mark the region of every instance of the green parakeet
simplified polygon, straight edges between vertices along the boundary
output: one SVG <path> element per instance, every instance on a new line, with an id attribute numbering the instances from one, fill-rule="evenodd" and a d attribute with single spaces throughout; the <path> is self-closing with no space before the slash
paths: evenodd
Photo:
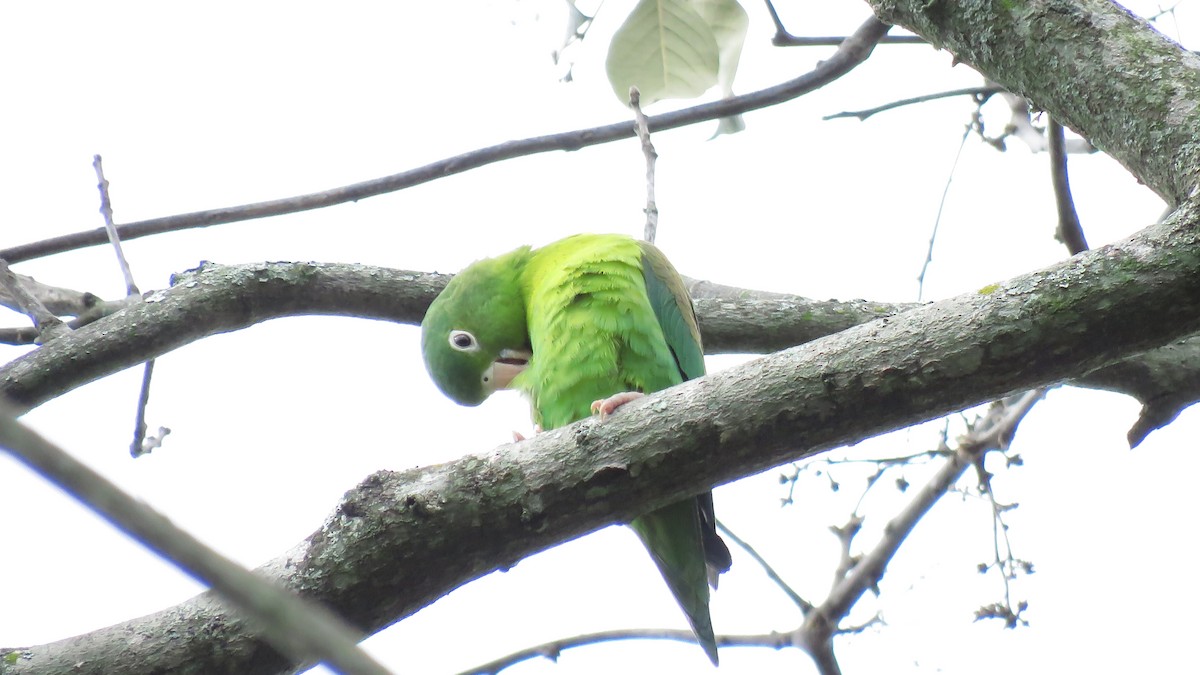
<path id="1" fill-rule="evenodd" d="M 460 404 L 477 405 L 499 388 L 518 388 L 530 398 L 535 423 L 548 431 L 588 417 L 596 408 L 607 413 L 627 400 L 626 392 L 652 393 L 705 373 L 701 341 L 692 305 L 680 276 L 657 247 L 622 235 L 575 235 L 536 249 L 523 247 L 495 258 L 477 261 L 458 274 L 432 304 L 422 323 L 422 347 L 427 369 L 440 390 Z M 709 613 L 709 583 L 715 589 L 718 574 L 730 568 L 730 552 L 716 532 L 711 492 L 637 517 L 630 524 L 646 546 L 713 664 L 719 661 Z"/>

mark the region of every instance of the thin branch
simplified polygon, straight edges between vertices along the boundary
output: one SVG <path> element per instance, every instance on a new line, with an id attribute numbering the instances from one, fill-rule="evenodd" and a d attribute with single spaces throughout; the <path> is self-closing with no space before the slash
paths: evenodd
<path id="1" fill-rule="evenodd" d="M 512 158 L 557 150 L 572 150 L 634 137 L 635 131 L 633 121 L 622 121 L 614 124 L 507 142 L 455 156 L 397 174 L 307 195 L 152 219 L 117 226 L 118 234 L 123 241 L 161 233 L 294 213 L 351 202 L 396 191 Z M 809 72 L 790 81 L 755 92 L 649 117 L 647 121 L 650 131 L 663 131 L 775 105 L 809 93 L 845 75 L 869 57 L 875 45 L 889 28 L 872 17 L 840 45 L 839 49 Z M 66 235 L 0 250 L 0 257 L 14 263 L 104 243 L 108 238 L 103 228 Z"/>
<path id="2" fill-rule="evenodd" d="M 45 342 L 71 330 L 33 294 L 28 290 L 11 270 L 6 260 L 0 257 L 0 286 L 20 309 L 31 319 L 37 332 L 37 341 Z"/>
<path id="3" fill-rule="evenodd" d="M 1046 389 L 1037 389 L 1025 393 L 1008 405 L 997 402 L 984 420 L 978 424 L 961 440 L 958 450 L 916 494 L 911 502 L 888 523 L 878 544 L 858 560 L 856 564 L 834 588 L 817 610 L 807 616 L 799 637 L 801 642 L 809 646 L 810 652 L 827 643 L 836 632 L 839 623 L 866 591 L 877 587 L 888 563 L 919 521 L 962 475 L 976 456 L 988 449 L 998 447 L 1014 434 L 1016 428 L 1035 403 L 1044 395 Z"/>
<path id="4" fill-rule="evenodd" d="M 102 301 L 92 295 L 92 305 L 66 324 L 72 330 L 79 328 L 106 316 L 113 314 L 127 306 L 135 300 L 140 302 L 141 298 L 136 296 L 116 301 Z M 34 328 L 10 328 L 0 329 L 0 344 L 19 345 L 29 345 L 38 343 L 38 331 Z M 13 273 L 28 289 L 27 276 Z M 0 295 L 3 295 L 3 286 L 0 284 Z"/>
<path id="5" fill-rule="evenodd" d="M 760 565 L 766 574 L 800 609 L 803 614 L 808 614 L 815 606 L 799 595 L 753 547 L 734 533 L 719 519 L 716 524 L 718 530 L 746 552 Z"/>
<path id="6" fill-rule="evenodd" d="M 93 309 L 102 300 L 90 292 L 82 292 L 41 283 L 32 277 L 13 272 L 24 290 L 38 299 L 54 316 L 79 316 Z M 0 305 L 22 312 L 20 305 L 6 291 L 4 287 L 0 286 Z"/>
<path id="7" fill-rule="evenodd" d="M 117 527 L 194 577 L 209 585 L 231 604 L 261 626 L 263 637 L 297 664 L 325 662 L 341 672 L 359 675 L 387 675 L 389 671 L 358 647 L 361 634 L 322 606 L 306 600 L 251 572 L 213 550 L 148 506 L 128 495 L 104 477 L 43 438 L 17 420 L 13 408 L 0 403 L 0 444 L 18 459 Z"/>
<path id="8" fill-rule="evenodd" d="M 635 87 L 631 87 L 629 94 L 630 104 L 634 112 L 637 137 L 639 138 L 646 163 L 647 200 L 645 209 L 646 221 L 644 235 L 644 240 L 652 244 L 655 242 L 658 220 L 658 211 L 655 195 L 655 163 L 658 155 L 651 140 L 646 116 L 642 110 L 640 103 L 640 91 Z"/>
<path id="9" fill-rule="evenodd" d="M 162 445 L 165 436 L 169 434 L 171 430 L 165 427 L 159 427 L 156 433 L 147 435 L 146 412 L 148 404 L 153 371 L 156 360 L 151 358 L 145 364 L 136 413 L 134 437 L 130 447 L 130 455 L 135 458 L 149 453 Z"/>
<path id="10" fill-rule="evenodd" d="M 1064 127 L 1051 117 L 1049 125 L 1049 153 L 1051 164 L 1051 173 L 1058 215 L 1058 224 L 1055 237 L 1066 245 L 1072 256 L 1089 249 L 1074 203 L 1069 184 Z"/>
<path id="11" fill-rule="evenodd" d="M 772 44 L 776 46 L 789 47 L 838 46 L 848 38 L 845 36 L 798 36 L 787 34 L 782 36 L 777 35 L 772 38 Z M 886 35 L 877 42 L 881 45 L 930 45 L 927 41 L 916 35 Z"/>
<path id="12" fill-rule="evenodd" d="M 460 675 L 494 675 L 509 667 L 521 662 L 540 657 L 556 661 L 563 651 L 584 646 L 614 641 L 633 640 L 668 640 L 695 643 L 695 635 L 689 630 L 663 629 L 622 629 L 618 630 L 595 632 L 547 642 L 518 651 L 462 672 Z"/>
<path id="13" fill-rule="evenodd" d="M 136 301 L 141 301 L 141 294 L 133 278 L 132 271 L 124 254 L 119 235 L 113 220 L 113 212 L 109 189 L 109 182 L 104 176 L 101 155 L 94 155 L 93 166 L 97 177 L 101 203 L 100 207 L 109 241 L 112 245 L 126 285 L 126 297 Z M 136 458 L 159 446 L 169 430 L 163 428 L 147 442 L 145 419 L 155 360 L 150 358 L 144 364 L 142 381 L 135 416 L 135 427 L 130 449 L 131 455 Z"/>
<path id="14" fill-rule="evenodd" d="M 826 121 L 836 119 L 853 117 L 863 121 L 878 113 L 906 106 L 918 104 L 940 99 L 961 96 L 971 96 L 977 105 L 985 103 L 992 95 L 1005 91 L 1002 87 L 994 86 L 985 86 L 983 87 L 963 88 L 919 96 L 895 101 L 872 108 L 856 111 L 845 111 L 824 116 L 822 119 Z"/>
<path id="15" fill-rule="evenodd" d="M 835 631 L 835 635 L 851 635 L 860 634 L 866 631 L 870 627 L 878 625 L 886 625 L 886 623 L 880 615 L 877 614 L 865 623 L 844 627 L 840 627 Z"/>
<path id="16" fill-rule="evenodd" d="M 836 589 L 844 580 L 846 576 L 858 563 L 859 556 L 855 556 L 852 552 L 852 546 L 855 537 L 861 530 L 865 519 L 856 513 L 850 515 L 848 520 L 843 526 L 830 526 L 829 530 L 838 539 L 840 548 L 839 561 L 834 571 L 832 587 Z M 876 590 L 873 586 L 872 590 Z"/>
<path id="17" fill-rule="evenodd" d="M 590 633 L 551 641 L 517 651 L 505 656 L 461 672 L 459 675 L 494 675 L 516 664 L 540 657 L 555 661 L 566 650 L 605 642 L 629 640 L 666 640 L 695 643 L 695 635 L 689 630 L 661 629 L 619 629 Z M 793 646 L 789 633 L 772 632 L 763 634 L 733 635 L 717 635 L 717 642 L 720 647 L 762 647 L 780 649 Z"/>
<path id="18" fill-rule="evenodd" d="M 93 166 L 96 174 L 101 201 L 100 210 L 104 220 L 106 233 L 109 241 L 113 247 L 126 284 L 127 295 L 141 295 L 134 281 L 131 270 L 123 252 L 119 235 L 113 220 L 113 212 L 109 192 L 109 181 L 104 177 L 101 155 L 94 155 Z"/>
<path id="19" fill-rule="evenodd" d="M 975 125 L 966 125 L 961 140 L 941 195 L 934 225 L 932 229 L 926 256 L 917 279 L 919 285 L 917 297 L 918 302 L 922 301 L 925 280 L 928 268 L 932 261 L 933 251 L 936 239 L 948 193 L 966 142 Z"/>
<path id="20" fill-rule="evenodd" d="M 997 602 L 979 608 L 976 613 L 976 620 L 987 618 L 998 618 L 1004 620 L 1007 628 L 1014 628 L 1020 625 L 1028 626 L 1028 622 L 1020 616 L 1028 604 L 1022 601 L 1015 606 L 1012 601 L 1011 582 L 1016 578 L 1018 569 L 1032 570 L 1032 563 L 1014 557 L 1008 527 L 1004 520 L 1004 513 L 1017 505 L 1002 505 L 998 502 L 992 483 L 992 475 L 984 466 L 984 457 L 981 453 L 975 460 L 975 466 L 979 475 L 979 490 L 989 503 L 993 532 L 993 560 L 991 564 L 983 563 L 979 564 L 980 573 L 986 573 L 993 568 L 1000 574 L 1003 586 L 1003 602 Z M 1002 438 L 999 450 L 1006 450 L 1010 439 Z"/>
<path id="21" fill-rule="evenodd" d="M 846 40 L 846 36 L 820 37 L 810 37 L 796 36 L 787 31 L 771 0 L 766 0 L 766 5 L 776 29 L 776 33 L 772 40 L 772 45 L 785 47 L 798 46 L 838 46 Z M 924 39 L 916 35 L 896 36 L 885 35 L 877 44 L 929 44 Z"/>

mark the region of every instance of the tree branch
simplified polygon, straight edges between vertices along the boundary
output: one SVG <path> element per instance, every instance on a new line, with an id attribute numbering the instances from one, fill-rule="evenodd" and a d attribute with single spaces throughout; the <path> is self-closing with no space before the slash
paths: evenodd
<path id="1" fill-rule="evenodd" d="M 961 96 L 970 96 L 978 104 L 982 104 L 993 95 L 1004 91 L 1002 87 L 992 86 L 964 88 L 918 96 L 894 101 L 871 108 L 855 111 L 845 111 L 824 116 L 822 120 L 826 121 L 843 118 L 853 117 L 863 121 L 876 114 L 901 107 L 920 104 L 939 99 Z"/>
<path id="2" fill-rule="evenodd" d="M 207 263 L 201 267 L 175 276 L 173 288 L 148 293 L 146 300 L 64 336 L 0 368 L 0 394 L 25 411 L 73 389 L 210 335 L 242 329 L 260 322 L 281 317 L 318 314 L 380 319 L 416 325 L 451 276 L 350 264 L 266 263 L 226 266 Z M 707 353 L 769 353 L 815 340 L 867 322 L 928 306 L 857 301 L 816 301 L 793 295 L 747 290 L 704 281 L 690 281 Z M 1072 380 L 1072 384 L 1128 393 L 1144 403 L 1143 415 L 1130 438 L 1139 440 L 1175 417 L 1181 409 L 1200 398 L 1200 336 L 1127 359 Z M 998 292 L 998 284 L 979 291 L 986 296 Z"/>
<path id="3" fill-rule="evenodd" d="M 769 579 L 775 583 L 793 602 L 801 610 L 802 614 L 806 614 L 814 609 L 814 605 L 805 599 L 788 584 L 782 578 L 769 562 L 759 554 L 755 548 L 726 527 L 722 522 L 718 521 L 717 526 L 718 530 L 746 552 L 762 569 Z"/>
<path id="4" fill-rule="evenodd" d="M 541 657 L 554 661 L 566 650 L 605 642 L 629 640 L 667 640 L 696 643 L 695 635 L 689 630 L 663 629 L 619 629 L 591 633 L 555 640 L 521 650 L 462 672 L 458 675 L 494 675 L 518 663 Z M 792 646 L 788 633 L 771 632 L 763 634 L 731 635 L 718 635 L 716 639 L 719 647 L 764 647 L 778 650 Z"/>
<path id="5" fill-rule="evenodd" d="M 1195 141 L 1200 124 L 1200 71 L 1194 59 L 1183 59 L 1186 51 L 1120 6 L 1107 0 L 1047 0 L 1033 4 L 996 3 L 983 0 L 956 3 L 951 7 L 922 0 L 868 0 L 881 20 L 904 26 L 983 73 L 1009 91 L 1026 98 L 1112 156 L 1171 205 L 1177 205 L 1194 192 L 1200 177 L 1200 144 Z"/>
<path id="6" fill-rule="evenodd" d="M 608 125 L 507 142 L 463 154 L 394 175 L 301 196 L 147 220 L 117 226 L 117 232 L 123 241 L 161 233 L 294 213 L 341 204 L 389 193 L 512 158 L 558 150 L 568 151 L 634 137 L 636 127 L 631 120 Z M 871 18 L 841 44 L 836 53 L 802 76 L 773 87 L 647 118 L 649 131 L 656 132 L 676 128 L 772 106 L 798 97 L 824 86 L 851 71 L 869 56 L 876 42 L 885 35 L 889 27 Z M 0 250 L 0 257 L 14 263 L 108 242 L 106 231 L 100 228 Z"/>
<path id="7" fill-rule="evenodd" d="M 0 287 L 19 309 L 29 317 L 33 323 L 37 336 L 37 341 L 45 342 L 70 331 L 69 327 L 45 306 L 37 296 L 24 287 L 20 279 L 13 273 L 4 259 L 0 257 Z"/>
<path id="8" fill-rule="evenodd" d="M 797 36 L 791 33 L 786 29 L 771 0 L 767 0 L 766 5 L 776 29 L 771 43 L 775 46 L 787 47 L 800 46 L 838 46 L 846 40 L 847 36 Z M 877 43 L 882 44 L 929 44 L 919 36 L 907 35 L 897 36 L 885 35 Z"/>
<path id="9" fill-rule="evenodd" d="M 918 523 L 982 452 L 1006 445 L 1016 428 L 1035 403 L 1044 396 L 1044 388 L 1026 392 L 1011 403 L 996 402 L 984 421 L 976 426 L 960 444 L 958 450 L 948 458 L 932 479 L 919 490 L 905 509 L 889 522 L 879 543 L 867 554 L 836 584 L 828 597 L 815 611 L 808 614 L 795 640 L 811 653 L 819 654 L 826 650 L 832 655 L 831 639 L 837 632 L 840 623 L 866 591 L 877 587 L 889 561 Z"/>
<path id="10" fill-rule="evenodd" d="M 250 632 L 259 634 L 297 664 L 325 662 L 347 675 L 388 675 L 389 671 L 357 646 L 362 637 L 329 611 L 252 573 L 204 544 L 157 512 L 124 492 L 109 480 L 17 421 L 7 405 L 0 404 L 0 446 L 10 451 L 18 459 L 117 527 L 195 578 L 213 587 L 236 610 L 234 621 Z M 243 617 L 251 619 L 256 628 L 246 626 Z"/>
<path id="11" fill-rule="evenodd" d="M 79 316 L 89 311 L 101 300 L 90 292 L 81 292 L 40 283 L 30 276 L 13 273 L 20 281 L 23 288 L 37 298 L 50 311 L 57 316 Z M 0 286 L 0 306 L 8 307 L 17 311 L 21 311 L 21 307 L 4 286 Z"/>
<path id="12" fill-rule="evenodd" d="M 1089 248 L 1075 207 L 1070 189 L 1064 127 L 1052 118 L 1049 124 L 1049 153 L 1051 164 L 1051 174 L 1058 216 L 1058 225 L 1056 231 L 1056 238 L 1066 245 L 1072 256 Z"/>
<path id="13" fill-rule="evenodd" d="M 1200 331 L 1200 206 L 1189 202 L 1167 219 L 1124 241 L 1010 280 L 986 293 L 970 293 L 867 324 L 665 390 L 628 404 L 602 424 L 591 419 L 485 453 L 405 472 L 378 472 L 350 491 L 326 523 L 299 546 L 260 569 L 263 574 L 333 609 L 365 632 L 373 632 L 407 616 L 460 585 L 559 543 L 748 474 L 1013 393 L 1049 384 Z M 84 636 L 28 649 L 13 673 L 58 673 L 79 662 L 98 668 L 116 651 L 132 675 L 152 651 L 157 671 L 203 672 L 215 652 L 222 655 L 225 670 L 249 673 L 272 672 L 282 666 L 270 650 L 234 628 L 224 611 L 203 595 L 176 607 Z M 147 345 L 157 350 L 182 341 L 180 298 L 164 293 L 123 311 L 144 326 L 175 325 Z M 105 344 L 105 333 L 132 338 L 112 325 L 86 327 L 35 352 L 70 346 L 41 365 L 77 357 L 91 378 L 102 368 L 85 357 Z M 283 278 L 286 266 L 235 269 L 277 296 L 275 301 L 289 309 L 302 306 L 298 275 Z M 217 314 L 222 326 L 265 318 L 271 311 L 253 299 L 233 292 L 231 320 Z M 25 366 L 0 373 L 6 391 L 46 378 Z M 203 273 L 183 277 L 174 292 L 215 295 Z M 370 304 L 354 294 L 340 293 L 339 312 L 351 314 Z M 25 405 L 47 390 L 24 388 Z M 388 305 L 414 303 L 413 298 L 387 296 Z M 306 276 L 322 277 L 323 266 L 307 266 Z M 414 288 L 430 279 L 409 273 Z M 370 298 L 381 292 L 377 286 L 363 292 Z M 369 268 L 357 268 L 365 283 Z"/>

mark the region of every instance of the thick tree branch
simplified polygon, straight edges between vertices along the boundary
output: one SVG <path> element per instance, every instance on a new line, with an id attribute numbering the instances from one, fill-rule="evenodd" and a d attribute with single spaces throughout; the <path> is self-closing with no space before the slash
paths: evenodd
<path id="1" fill-rule="evenodd" d="M 1171 204 L 1177 205 L 1193 193 L 1200 178 L 1200 105 L 1200 59 L 1110 0 L 1046 0 L 1036 3 L 1013 3 L 972 0 L 950 3 L 931 3 L 924 0 L 868 0 L 881 20 L 904 26 L 971 65 L 1009 91 L 1025 97 L 1113 157 Z"/>
<path id="2" fill-rule="evenodd" d="M 428 165 L 393 175 L 301 196 L 153 219 L 117 226 L 117 233 L 123 241 L 166 232 L 230 223 L 327 207 L 389 193 L 512 158 L 557 150 L 572 150 L 634 137 L 636 128 L 631 120 L 604 126 L 506 142 L 435 162 Z M 647 118 L 649 130 L 655 132 L 677 128 L 775 105 L 798 97 L 824 86 L 849 72 L 865 60 L 889 28 L 872 17 L 840 45 L 837 51 L 811 71 L 790 81 L 758 91 Z M 14 263 L 108 242 L 108 234 L 101 228 L 0 250 L 0 257 Z"/>
<path id="3" fill-rule="evenodd" d="M 984 293 L 970 293 L 867 324 L 636 400 L 603 423 L 590 420 L 450 463 L 402 472 L 378 472 L 350 491 L 327 522 L 304 542 L 259 570 L 304 595 L 324 603 L 364 631 L 374 632 L 417 611 L 451 589 L 553 545 L 745 475 L 1019 391 L 1054 383 L 1200 331 L 1200 207 L 1190 201 L 1166 220 L 1129 239 L 1013 279 Z M 126 673 L 149 672 L 138 665 L 153 659 L 156 671 L 213 672 L 206 660 L 221 653 L 225 672 L 269 673 L 283 666 L 268 648 L 232 628 L 225 613 L 203 594 L 177 607 L 84 636 L 28 649 L 15 673 L 58 673 L 73 664 L 101 664 L 117 650 Z M 9 390 L 40 372 L 10 369 L 2 374 Z M 265 318 L 264 308 L 244 299 L 236 316 Z M 180 280 L 183 289 L 206 293 L 202 274 Z M 269 266 L 263 266 L 252 285 L 278 286 Z M 145 307 L 179 307 L 152 294 Z M 342 301 L 358 309 L 364 302 L 343 294 Z M 76 331 L 98 340 L 94 326 Z M 180 321 L 169 314 L 143 318 Z M 295 294 L 276 301 L 298 304 Z"/>
<path id="4" fill-rule="evenodd" d="M 210 264 L 176 276 L 173 288 L 147 293 L 147 302 L 134 304 L 114 315 L 70 333 L 0 368 L 0 392 L 23 411 L 32 408 L 75 388 L 213 334 L 242 329 L 269 319 L 312 314 L 349 316 L 419 324 L 427 307 L 451 276 L 350 264 L 289 263 L 263 263 L 232 266 Z M 817 301 L 793 295 L 755 291 L 693 280 L 688 284 L 696 305 L 707 353 L 767 353 L 802 344 L 867 322 L 922 307 L 917 304 Z M 1122 392 L 1135 396 L 1146 407 L 1131 437 L 1138 440 L 1175 418 L 1179 411 L 1200 398 L 1200 338 L 1192 338 L 1126 360 L 1072 380 L 1073 384 Z M 986 288 L 981 293 L 994 293 L 999 286 Z"/>

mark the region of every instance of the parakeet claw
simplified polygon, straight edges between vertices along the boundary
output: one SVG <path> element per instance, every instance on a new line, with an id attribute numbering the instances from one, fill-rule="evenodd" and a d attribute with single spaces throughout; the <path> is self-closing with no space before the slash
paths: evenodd
<path id="1" fill-rule="evenodd" d="M 519 442 L 527 440 L 525 436 L 518 431 L 514 430 L 512 433 L 514 442 Z M 533 433 L 535 435 L 543 431 L 539 425 L 535 425 Z"/>
<path id="2" fill-rule="evenodd" d="M 591 413 L 599 415 L 600 421 L 604 421 L 606 417 L 616 411 L 619 407 L 644 396 L 641 392 L 630 391 L 616 394 L 607 398 L 594 401 L 591 405 Z"/>

